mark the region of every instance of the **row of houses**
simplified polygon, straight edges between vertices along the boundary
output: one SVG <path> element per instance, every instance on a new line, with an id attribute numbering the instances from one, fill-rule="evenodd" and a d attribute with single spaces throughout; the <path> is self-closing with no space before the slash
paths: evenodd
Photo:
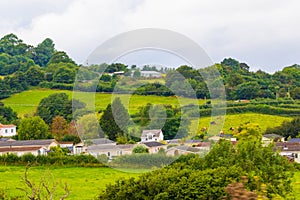
<path id="1" fill-rule="evenodd" d="M 172 156 L 179 155 L 183 155 L 191 153 L 195 154 L 199 154 L 207 152 L 211 149 L 211 142 L 216 142 L 222 139 L 229 140 L 235 145 L 237 141 L 233 135 L 229 134 L 222 134 L 208 138 L 209 142 L 204 142 L 200 140 L 189 140 L 175 139 L 163 141 L 164 137 L 161 130 L 144 130 L 141 137 L 141 142 L 137 144 L 119 144 L 106 138 L 101 138 L 92 140 L 90 145 L 86 146 L 83 142 L 74 145 L 72 142 L 58 142 L 54 139 L 40 140 L 25 140 L 17 141 L 8 137 L 4 138 L 0 138 L 0 155 L 9 153 L 13 153 L 19 156 L 29 153 L 36 155 L 47 155 L 51 147 L 55 147 L 59 146 L 62 148 L 67 148 L 71 154 L 79 154 L 86 153 L 97 157 L 101 155 L 106 155 L 110 160 L 117 156 L 126 155 L 130 155 L 135 147 L 139 145 L 143 146 L 148 149 L 150 154 L 157 153 L 162 150 L 168 155 Z M 275 143 L 274 151 L 279 151 L 279 154 L 286 157 L 292 161 L 299 162 L 300 164 L 300 138 L 294 138 L 288 141 L 284 141 L 284 137 L 274 134 L 267 134 L 262 136 L 262 144 L 266 146 L 273 142 Z M 1 125 L 1 134 L 9 134 L 15 131 L 15 126 Z"/>

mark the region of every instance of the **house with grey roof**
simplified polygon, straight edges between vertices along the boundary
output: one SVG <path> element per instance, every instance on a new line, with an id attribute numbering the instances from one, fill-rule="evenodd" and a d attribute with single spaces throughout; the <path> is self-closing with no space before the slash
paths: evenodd
<path id="1" fill-rule="evenodd" d="M 146 142 L 140 143 L 147 147 L 149 151 L 149 153 L 158 153 L 160 149 L 166 149 L 166 145 L 162 143 L 154 141 L 150 141 L 152 142 Z"/>
<path id="2" fill-rule="evenodd" d="M 277 142 L 274 148 L 274 151 L 278 151 L 280 155 L 290 158 L 295 161 L 295 162 L 300 163 L 300 143 L 296 142 Z"/>
<path id="3" fill-rule="evenodd" d="M 132 151 L 135 146 L 135 144 L 122 144 L 118 145 L 112 144 L 108 144 L 104 145 L 96 145 L 88 146 L 86 150 L 86 152 L 94 156 L 94 157 L 98 157 L 98 156 L 103 154 L 107 156 L 109 159 L 109 160 L 113 159 L 113 157 L 124 155 L 128 155 L 132 154 Z"/>
<path id="4" fill-rule="evenodd" d="M 19 156 L 20 156 L 27 153 L 31 153 L 34 155 L 46 155 L 52 146 L 53 147 L 59 146 L 59 143 L 54 139 L 49 139 L 45 140 L 20 140 L 18 141 L 14 140 L 0 141 L 0 154 L 3 155 L 1 154 L 13 153 Z"/>

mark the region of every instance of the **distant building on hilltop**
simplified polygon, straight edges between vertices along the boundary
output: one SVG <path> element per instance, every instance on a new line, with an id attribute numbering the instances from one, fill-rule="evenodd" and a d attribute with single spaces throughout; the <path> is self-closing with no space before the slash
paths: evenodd
<path id="1" fill-rule="evenodd" d="M 161 77 L 161 73 L 156 71 L 140 71 L 142 77 L 145 77 L 150 78 L 148 77 L 160 78 Z"/>

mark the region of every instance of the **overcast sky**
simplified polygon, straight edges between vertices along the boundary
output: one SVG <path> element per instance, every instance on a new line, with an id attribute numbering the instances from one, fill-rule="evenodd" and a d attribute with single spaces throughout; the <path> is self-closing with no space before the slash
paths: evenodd
<path id="1" fill-rule="evenodd" d="M 1 0 L 0 5 L 0 37 L 12 32 L 27 43 L 35 45 L 41 42 L 48 37 L 54 40 L 57 49 L 66 51 L 77 63 L 83 63 L 92 51 L 103 42 L 120 33 L 140 28 L 163 28 L 178 32 L 185 35 L 195 41 L 204 49 L 214 62 L 221 62 L 224 57 L 232 57 L 251 66 L 252 71 L 259 69 L 270 72 L 274 72 L 294 63 L 300 63 L 300 1 L 294 0 L 218 0 L 119 0 L 41 0 Z M 137 59 L 137 64 L 144 62 Z"/>

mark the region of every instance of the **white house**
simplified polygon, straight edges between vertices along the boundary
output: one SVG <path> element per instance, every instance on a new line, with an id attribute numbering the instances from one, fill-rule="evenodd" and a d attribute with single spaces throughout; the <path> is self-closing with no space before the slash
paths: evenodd
<path id="1" fill-rule="evenodd" d="M 11 124 L 7 125 L 6 125 L 0 123 L 0 138 L 1 136 L 4 137 L 11 137 L 17 135 L 16 129 L 16 125 Z"/>
<path id="2" fill-rule="evenodd" d="M 162 141 L 164 138 L 163 134 L 161 129 L 156 129 L 158 130 L 143 130 L 141 138 L 141 142 L 159 141 Z"/>
<path id="3" fill-rule="evenodd" d="M 148 77 L 146 78 L 150 77 L 159 78 L 161 77 L 161 73 L 160 73 L 156 71 L 140 71 L 142 77 Z"/>

